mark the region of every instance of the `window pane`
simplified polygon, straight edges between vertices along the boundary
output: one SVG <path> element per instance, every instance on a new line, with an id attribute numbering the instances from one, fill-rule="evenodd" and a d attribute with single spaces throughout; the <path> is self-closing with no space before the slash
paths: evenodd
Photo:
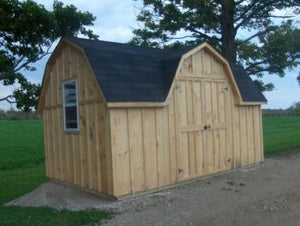
<path id="1" fill-rule="evenodd" d="M 66 128 L 69 129 L 75 129 L 79 128 L 77 126 L 77 108 L 76 106 L 73 106 L 69 107 L 65 107 L 65 112 Z"/>
<path id="2" fill-rule="evenodd" d="M 76 84 L 75 82 L 71 82 L 69 83 L 64 85 L 65 104 L 66 106 L 75 105 L 76 105 Z"/>
<path id="3" fill-rule="evenodd" d="M 64 117 L 65 129 L 68 130 L 76 130 L 79 128 L 78 123 L 77 113 L 78 109 L 77 104 L 77 85 L 76 81 L 72 80 L 67 82 L 63 83 L 63 88 L 64 108 Z"/>

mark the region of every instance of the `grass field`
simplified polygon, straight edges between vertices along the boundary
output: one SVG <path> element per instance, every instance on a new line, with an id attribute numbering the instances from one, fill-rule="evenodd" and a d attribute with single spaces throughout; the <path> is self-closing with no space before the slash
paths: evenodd
<path id="1" fill-rule="evenodd" d="M 264 149 L 265 155 L 273 154 L 284 151 L 289 151 L 295 149 L 300 149 L 300 116 L 268 116 L 263 118 L 264 143 Z"/>
<path id="2" fill-rule="evenodd" d="M 20 196 L 32 190 L 47 180 L 45 176 L 43 145 L 43 130 L 42 121 L 38 120 L 36 121 L 0 121 L 0 225 L 84 225 L 93 224 L 112 215 L 110 212 L 94 210 L 88 211 L 80 211 L 74 212 L 65 210 L 59 211 L 49 208 L 35 208 L 7 207 L 3 206 L 4 203 Z"/>
<path id="3" fill-rule="evenodd" d="M 84 225 L 96 223 L 103 219 L 111 217 L 113 213 L 97 210 L 73 212 L 65 210 L 59 211 L 49 208 L 33 208 L 7 207 L 3 206 L 4 203 L 20 196 L 32 190 L 47 180 L 45 176 L 43 145 L 43 126 L 40 120 L 34 121 L 0 121 L 0 225 Z M 300 148 L 300 117 L 278 116 L 269 116 L 263 118 L 264 139 L 264 148 L 267 155 L 298 148 Z"/>

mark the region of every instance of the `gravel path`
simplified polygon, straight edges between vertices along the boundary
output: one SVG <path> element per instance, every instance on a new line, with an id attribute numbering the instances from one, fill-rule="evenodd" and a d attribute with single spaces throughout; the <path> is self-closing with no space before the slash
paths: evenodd
<path id="1" fill-rule="evenodd" d="M 115 217 L 106 223 L 106 225 L 228 225 L 300 225 L 300 152 L 297 151 L 292 153 L 270 158 L 266 158 L 264 164 L 252 168 L 244 169 L 233 172 L 196 181 L 173 188 L 158 192 L 139 196 L 119 201 L 113 201 L 105 200 L 83 192 L 68 186 L 65 186 L 50 182 L 43 185 L 34 191 L 20 198 L 9 203 L 9 204 L 25 206 L 50 206 L 56 208 L 65 208 L 76 210 L 90 208 L 111 209 L 118 213 Z"/>

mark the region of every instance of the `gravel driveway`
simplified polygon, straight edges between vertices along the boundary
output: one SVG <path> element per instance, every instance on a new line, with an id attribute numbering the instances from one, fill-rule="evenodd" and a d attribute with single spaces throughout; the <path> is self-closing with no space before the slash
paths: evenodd
<path id="1" fill-rule="evenodd" d="M 45 184 L 31 193 L 11 202 L 10 204 L 25 206 L 50 206 L 56 208 L 66 208 L 75 210 L 79 209 L 92 208 L 111 209 L 117 213 L 115 217 L 106 223 L 106 225 L 223 225 L 300 225 L 300 151 L 295 151 L 288 154 L 270 158 L 266 158 L 264 164 L 258 166 L 200 180 L 159 192 L 138 196 L 128 199 L 117 201 L 108 201 L 80 191 L 71 187 L 59 185 L 51 182 Z"/>

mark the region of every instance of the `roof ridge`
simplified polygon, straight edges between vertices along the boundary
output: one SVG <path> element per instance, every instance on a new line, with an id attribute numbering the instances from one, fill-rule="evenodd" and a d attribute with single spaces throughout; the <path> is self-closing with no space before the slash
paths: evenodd
<path id="1" fill-rule="evenodd" d="M 168 49 L 164 49 L 152 47 L 144 46 L 140 46 L 127 43 L 115 42 L 111 41 L 101 40 L 95 39 L 95 40 L 84 38 L 68 36 L 65 36 L 66 39 L 75 40 L 75 41 L 78 40 L 88 42 L 96 42 L 109 44 L 130 47 L 138 49 L 147 49 L 156 51 L 160 52 L 164 52 L 170 50 Z M 175 49 L 173 50 L 177 50 L 179 49 Z"/>

